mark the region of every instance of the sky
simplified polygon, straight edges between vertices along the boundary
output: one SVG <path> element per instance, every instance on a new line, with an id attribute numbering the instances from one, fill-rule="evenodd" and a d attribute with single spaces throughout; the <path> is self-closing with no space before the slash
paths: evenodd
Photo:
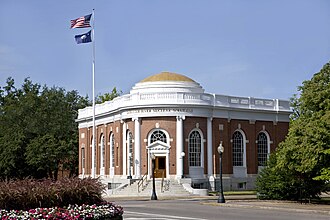
<path id="1" fill-rule="evenodd" d="M 42 85 L 63 87 L 68 91 L 77 90 L 80 95 L 92 97 L 92 43 L 75 44 L 74 36 L 88 32 L 91 29 L 70 29 L 70 20 L 89 14 L 95 9 L 95 94 L 111 92 L 114 86 L 126 95 L 136 83 L 149 76 L 165 71 L 182 74 L 196 81 L 209 93 L 248 97 L 290 99 L 304 80 L 308 80 L 330 60 L 330 0 L 170 0 L 99 0 L 95 1 L 75 0 L 58 0 L 54 1 L 36 0 L 0 0 L 0 87 L 5 86 L 7 77 L 14 78 L 16 87 L 20 87 L 24 79 L 28 77 L 34 82 Z"/>

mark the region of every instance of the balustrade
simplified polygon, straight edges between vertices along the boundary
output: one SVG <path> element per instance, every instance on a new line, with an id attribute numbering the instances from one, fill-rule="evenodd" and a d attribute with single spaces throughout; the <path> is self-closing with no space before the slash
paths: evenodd
<path id="1" fill-rule="evenodd" d="M 118 97 L 111 101 L 96 105 L 96 114 L 100 114 L 115 110 L 124 107 L 128 107 L 138 105 L 144 105 L 146 106 L 159 103 L 160 104 L 166 103 L 167 104 L 180 104 L 203 105 L 208 105 L 211 107 L 215 106 L 220 107 L 242 108 L 249 109 L 267 110 L 284 111 L 290 111 L 290 106 L 289 101 L 284 100 L 272 99 L 264 99 L 249 97 L 241 97 L 221 95 L 215 95 L 204 93 L 195 93 L 173 92 L 157 92 L 153 93 L 129 94 Z M 92 107 L 87 107 L 84 109 L 80 109 L 78 119 L 92 116 Z"/>

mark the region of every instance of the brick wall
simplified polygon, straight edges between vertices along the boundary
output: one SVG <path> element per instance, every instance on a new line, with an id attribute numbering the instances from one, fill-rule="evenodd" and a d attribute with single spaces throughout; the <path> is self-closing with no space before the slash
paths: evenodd
<path id="1" fill-rule="evenodd" d="M 149 139 L 148 138 L 149 132 L 156 128 L 156 123 L 158 123 L 159 129 L 162 129 L 168 132 L 170 140 L 171 140 L 169 144 L 170 144 L 171 148 L 170 147 L 169 162 L 169 171 L 170 175 L 174 175 L 176 172 L 176 165 L 175 167 L 176 161 L 176 118 L 174 117 L 159 117 L 155 118 L 143 118 L 141 121 L 141 173 L 142 175 L 147 172 L 148 165 L 147 156 L 147 150 L 146 148 L 148 143 L 144 141 Z"/>
<path id="2" fill-rule="evenodd" d="M 266 131 L 272 141 L 270 145 L 272 153 L 280 142 L 284 140 L 289 128 L 289 123 L 285 122 L 259 121 L 237 120 L 235 119 L 229 120 L 225 118 L 213 118 L 212 123 L 212 150 L 212 160 L 216 162 L 212 170 L 219 174 L 219 155 L 217 149 L 221 140 L 225 149 L 223 156 L 223 170 L 224 174 L 233 174 L 232 159 L 232 145 L 231 141 L 233 133 L 240 128 L 244 133 L 248 142 L 246 145 L 246 162 L 248 174 L 255 174 L 258 172 L 257 153 L 257 146 L 256 142 L 259 132 Z M 141 132 L 141 175 L 147 172 L 148 163 L 147 158 L 147 141 L 149 132 L 157 128 L 165 130 L 169 135 L 170 140 L 169 169 L 170 176 L 176 174 L 176 117 L 150 117 L 150 118 L 140 118 Z M 111 131 L 114 133 L 115 141 L 115 175 L 123 175 L 123 148 L 128 145 L 123 146 L 123 139 L 122 135 L 123 129 L 123 123 L 116 121 L 105 125 L 98 125 L 96 131 L 96 174 L 100 174 L 100 148 L 99 146 L 101 135 L 105 134 L 105 174 L 109 176 L 110 158 L 110 149 L 109 144 Z M 188 174 L 189 170 L 188 161 L 188 144 L 187 140 L 191 131 L 196 128 L 201 130 L 204 140 L 203 144 L 204 154 L 204 173 L 207 173 L 207 118 L 199 117 L 186 117 L 183 123 L 183 131 L 184 151 L 186 155 L 184 159 L 184 174 Z M 92 128 L 81 128 L 79 131 L 79 174 L 82 174 L 81 153 L 81 149 L 84 144 L 85 150 L 85 174 L 91 174 L 91 170 L 92 150 L 91 146 L 92 134 Z M 134 121 L 126 119 L 127 130 L 131 131 L 134 141 Z M 134 157 L 134 142 L 133 144 L 133 159 Z"/>

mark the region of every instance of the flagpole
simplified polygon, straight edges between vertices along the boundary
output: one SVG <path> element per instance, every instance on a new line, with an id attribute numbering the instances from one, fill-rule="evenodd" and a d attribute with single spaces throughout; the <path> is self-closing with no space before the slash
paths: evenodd
<path id="1" fill-rule="evenodd" d="M 93 8 L 92 17 L 93 21 L 92 28 L 92 42 L 93 52 L 92 71 L 92 87 L 93 105 L 93 132 L 92 151 L 92 170 L 91 175 L 92 173 L 92 178 L 95 178 L 95 153 L 96 151 L 95 146 L 96 142 L 95 121 L 95 36 L 94 32 L 95 18 L 95 11 Z"/>

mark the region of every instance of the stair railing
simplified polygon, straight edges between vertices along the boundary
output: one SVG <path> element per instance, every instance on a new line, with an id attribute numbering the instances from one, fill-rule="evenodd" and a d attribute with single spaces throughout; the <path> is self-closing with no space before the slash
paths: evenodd
<path id="1" fill-rule="evenodd" d="M 147 177 L 148 173 L 146 172 L 139 180 L 137 186 L 138 184 L 138 193 L 140 193 L 140 191 L 143 191 L 147 184 Z"/>
<path id="2" fill-rule="evenodd" d="M 161 186 L 161 192 L 163 193 L 165 191 L 169 191 L 170 184 L 170 180 L 165 180 L 165 171 L 162 171 L 162 175 Z"/>
<path id="3" fill-rule="evenodd" d="M 162 172 L 161 186 L 161 192 L 164 192 L 163 188 L 164 190 L 164 175 L 165 177 L 164 173 L 164 169 Z"/>

